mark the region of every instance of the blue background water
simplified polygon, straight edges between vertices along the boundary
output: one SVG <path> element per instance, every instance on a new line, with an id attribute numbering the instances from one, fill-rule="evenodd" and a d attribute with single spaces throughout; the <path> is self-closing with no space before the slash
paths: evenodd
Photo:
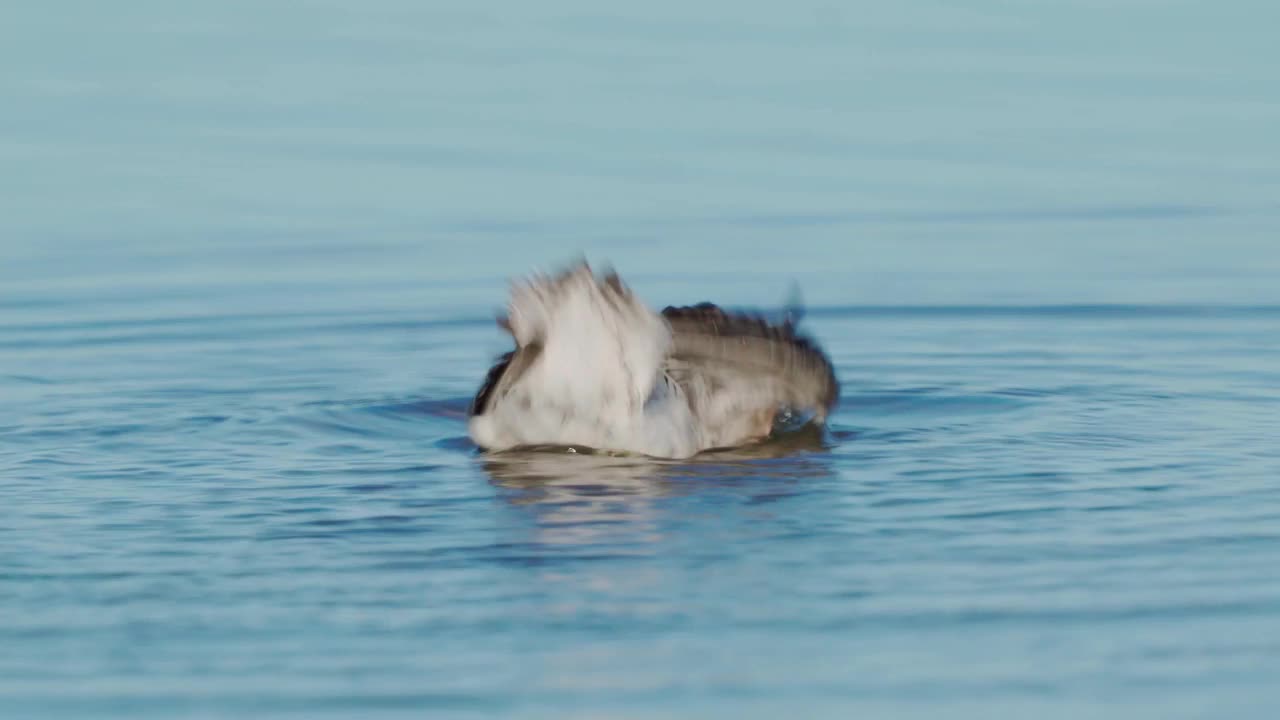
<path id="1" fill-rule="evenodd" d="M 1280 696 L 1280 102 L 1275 3 L 1116 2 L 705 3 L 457 3 L 242 0 L 201 4 L 64 2 L 8 4 L 0 28 L 0 717 L 365 717 L 443 714 L 545 717 L 1271 717 Z M 508 277 L 579 253 L 613 262 L 654 305 L 709 300 L 769 307 L 797 280 L 811 308 L 806 323 L 831 351 L 845 387 L 824 448 L 803 441 L 784 457 L 727 457 L 671 465 L 541 455 L 493 463 L 473 454 L 460 415 L 502 339 L 490 320 Z"/>

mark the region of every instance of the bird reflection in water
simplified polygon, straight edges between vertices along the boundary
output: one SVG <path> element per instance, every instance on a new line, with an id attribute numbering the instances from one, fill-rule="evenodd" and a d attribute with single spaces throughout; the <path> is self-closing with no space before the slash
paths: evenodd
<path id="1" fill-rule="evenodd" d="M 539 540 L 544 543 L 586 545 L 605 542 L 616 548 L 619 541 L 632 545 L 659 537 L 658 508 L 663 504 L 713 502 L 717 498 L 736 504 L 756 505 L 782 499 L 805 490 L 805 481 L 831 475 L 831 464 L 821 428 L 807 426 L 757 444 L 721 451 L 703 453 L 689 460 L 674 461 L 595 452 L 580 448 L 537 448 L 484 455 L 482 467 L 511 504 L 533 510 L 540 529 Z"/>
<path id="2" fill-rule="evenodd" d="M 652 617 L 656 621 L 684 611 L 672 599 L 676 588 L 687 587 L 692 569 L 685 563 L 670 564 L 668 557 L 711 558 L 747 533 L 769 532 L 770 524 L 756 521 L 770 514 L 767 504 L 801 494 L 834 473 L 821 429 L 809 427 L 777 436 L 766 442 L 678 461 L 615 455 L 561 447 L 483 455 L 482 465 L 500 494 L 523 519 L 508 526 L 518 535 L 507 540 L 528 549 L 534 568 L 535 594 L 556 600 L 537 607 L 539 615 L 575 623 L 588 616 L 601 623 L 618 618 Z M 599 659 L 569 650 L 546 657 L 551 678 L 584 677 Z M 686 552 L 671 554 L 674 547 L 686 547 Z"/>

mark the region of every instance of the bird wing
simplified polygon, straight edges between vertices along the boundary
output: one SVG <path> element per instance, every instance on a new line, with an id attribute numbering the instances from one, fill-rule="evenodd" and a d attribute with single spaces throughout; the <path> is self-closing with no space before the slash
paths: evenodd
<path id="1" fill-rule="evenodd" d="M 785 407 L 800 412 L 812 413 L 818 422 L 823 422 L 836 403 L 839 389 L 832 364 L 826 354 L 809 338 L 797 332 L 793 320 L 775 323 L 754 315 L 726 311 L 711 303 L 685 307 L 668 307 L 661 313 L 671 327 L 673 340 L 667 371 L 677 383 L 699 390 L 706 400 L 725 390 L 738 394 L 738 407 L 774 408 Z"/>
<path id="2" fill-rule="evenodd" d="M 469 409 L 468 416 L 481 415 L 488 411 L 494 402 L 505 395 L 510 389 L 524 374 L 541 353 L 542 346 L 536 342 L 501 355 L 488 372 L 485 379 L 473 400 Z"/>

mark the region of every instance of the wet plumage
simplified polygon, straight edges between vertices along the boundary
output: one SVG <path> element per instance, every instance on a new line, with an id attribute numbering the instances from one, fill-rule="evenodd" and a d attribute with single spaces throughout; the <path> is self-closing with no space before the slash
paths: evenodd
<path id="1" fill-rule="evenodd" d="M 500 323 L 514 338 L 517 348 L 501 357 L 487 375 L 470 408 L 469 435 L 482 448 L 496 451 L 528 446 L 569 445 L 671 458 L 687 457 L 704 450 L 742 445 L 767 437 L 779 412 L 803 416 L 821 425 L 837 401 L 838 385 L 828 358 L 815 342 L 799 333 L 793 321 L 771 322 L 759 316 L 729 312 L 709 303 L 688 307 L 669 307 L 659 313 L 645 306 L 613 272 L 598 277 L 583 263 L 555 276 L 540 275 L 514 285 L 507 315 Z"/>

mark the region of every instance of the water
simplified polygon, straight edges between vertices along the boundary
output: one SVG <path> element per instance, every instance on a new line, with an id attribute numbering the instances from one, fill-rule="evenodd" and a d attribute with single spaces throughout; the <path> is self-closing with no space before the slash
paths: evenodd
<path id="1" fill-rule="evenodd" d="M 604 9 L 596 3 L 247 2 L 105 4 L 73 1 L 6 7 L 0 29 L 0 717 L 524 717 L 1269 717 L 1280 696 L 1280 245 L 1280 95 L 1274 82 L 1276 9 L 1269 3 L 928 3 L 885 5 L 660 2 Z M 543 455 L 494 460 L 477 456 L 465 437 L 465 404 L 504 341 L 491 322 L 507 277 L 581 253 L 612 262 L 655 305 L 709 300 L 770 308 L 798 281 L 810 306 L 805 324 L 829 348 L 845 387 L 829 433 L 761 451 L 676 464 Z"/>

